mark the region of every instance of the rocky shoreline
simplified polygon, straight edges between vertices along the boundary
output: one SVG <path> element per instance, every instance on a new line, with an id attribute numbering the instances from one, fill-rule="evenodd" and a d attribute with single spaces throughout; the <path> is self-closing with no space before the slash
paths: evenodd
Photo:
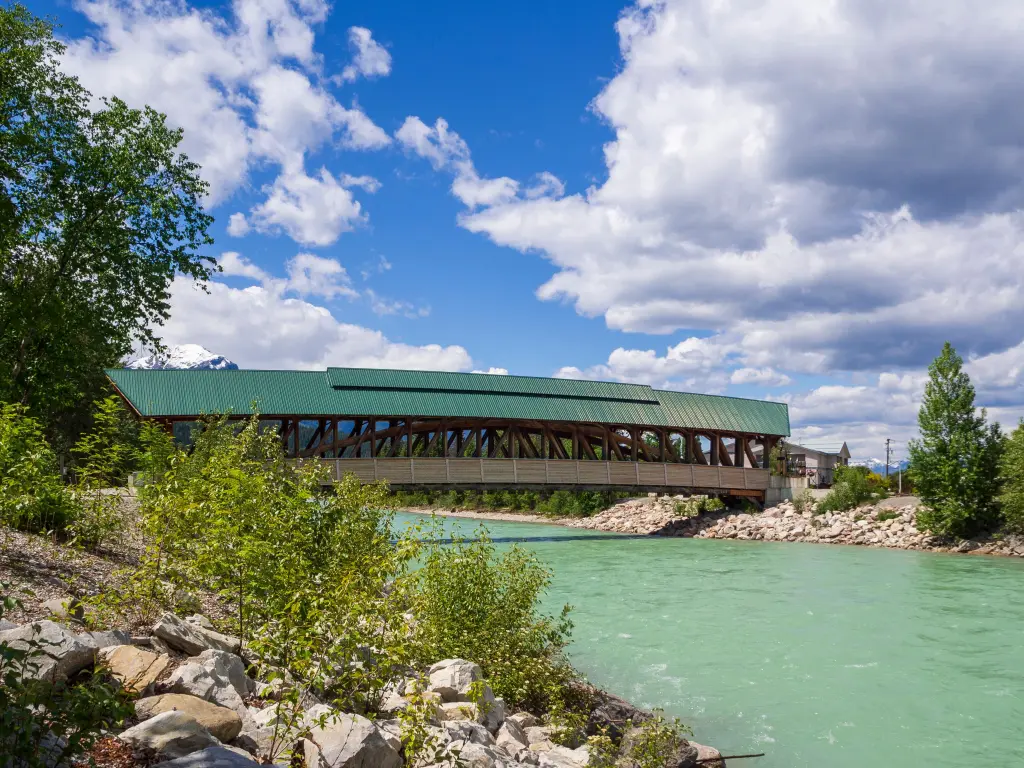
<path id="1" fill-rule="evenodd" d="M 51 603 L 52 619 L 33 619 L 19 625 L 0 619 L 0 646 L 35 655 L 16 671 L 21 678 L 70 685 L 94 668 L 118 683 L 133 702 L 133 714 L 118 728 L 99 740 L 89 755 L 100 768 L 160 765 L 169 768 L 245 768 L 257 764 L 397 768 L 406 765 L 429 768 L 452 764 L 472 768 L 584 768 L 592 762 L 585 736 L 566 737 L 528 712 L 506 712 L 505 703 L 492 692 L 478 664 L 465 659 L 445 659 L 421 669 L 409 669 L 407 677 L 386 689 L 376 720 L 363 713 L 339 711 L 320 701 L 315 690 L 299 689 L 297 709 L 283 694 L 295 684 L 286 669 L 284 676 L 262 667 L 238 638 L 219 633 L 204 616 L 166 613 L 144 635 L 120 630 L 87 632 L 78 623 L 79 605 Z M 586 734 L 612 733 L 626 745 L 638 730 L 629 729 L 653 716 L 610 694 L 592 689 L 594 706 L 586 726 Z M 674 768 L 725 767 L 725 762 L 715 749 L 680 738 L 672 757 Z M 405 711 L 421 718 L 420 736 L 429 740 L 431 755 L 410 763 L 404 756 Z M 48 746 L 59 757 L 60 744 Z M 293 751 L 300 763 L 287 756 Z"/>
<path id="2" fill-rule="evenodd" d="M 848 511 L 816 514 L 809 508 L 799 510 L 791 500 L 757 513 L 740 513 L 728 511 L 691 516 L 681 515 L 678 509 L 685 496 L 632 499 L 622 502 L 590 518 L 564 522 L 566 526 L 617 533 L 703 538 L 855 545 L 913 550 L 1024 557 L 1024 536 L 996 535 L 970 540 L 948 541 L 919 530 L 916 525 L 916 507 L 912 505 L 898 507 L 867 505 Z"/>

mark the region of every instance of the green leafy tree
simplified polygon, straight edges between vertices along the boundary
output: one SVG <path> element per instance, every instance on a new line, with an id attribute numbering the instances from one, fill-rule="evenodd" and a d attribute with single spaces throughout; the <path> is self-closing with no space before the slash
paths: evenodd
<path id="1" fill-rule="evenodd" d="M 975 390 L 963 368 L 963 360 L 947 341 L 941 353 L 929 367 L 929 376 L 918 418 L 921 439 L 910 442 L 910 454 L 915 485 L 926 507 L 918 515 L 918 523 L 938 535 L 966 537 L 993 527 L 998 523 L 999 462 L 1003 440 L 998 425 L 986 423 L 986 411 L 975 408 Z"/>
<path id="2" fill-rule="evenodd" d="M 207 189 L 196 164 L 177 151 L 183 133 L 168 126 L 163 115 L 151 109 L 132 109 L 118 99 L 105 100 L 98 112 L 90 109 L 91 96 L 76 79 L 61 72 L 58 61 L 65 47 L 54 39 L 52 26 L 19 5 L 0 7 L 0 358 L 0 400 L 26 404 L 51 432 L 68 435 L 78 432 L 81 404 L 97 398 L 103 385 L 103 367 L 118 364 L 136 341 L 157 347 L 156 329 L 168 316 L 169 285 L 177 273 L 205 282 L 216 263 L 197 252 L 212 241 L 207 230 L 212 221 L 200 204 Z"/>
<path id="3" fill-rule="evenodd" d="M 1000 464 L 1000 474 L 1003 485 L 999 500 L 1002 510 L 1005 527 L 1010 531 L 1016 533 L 1024 533 L 1024 418 L 1006 440 L 1005 448 Z"/>

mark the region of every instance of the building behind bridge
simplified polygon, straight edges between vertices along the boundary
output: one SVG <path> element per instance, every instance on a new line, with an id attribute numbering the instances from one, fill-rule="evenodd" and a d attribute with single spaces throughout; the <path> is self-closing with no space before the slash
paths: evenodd
<path id="1" fill-rule="evenodd" d="M 107 370 L 111 382 L 134 415 L 169 427 L 196 422 L 207 415 L 222 414 L 238 420 L 254 414 L 278 429 L 289 456 L 330 462 L 336 480 L 350 472 L 367 481 L 386 479 L 392 486 L 564 488 L 700 491 L 761 498 L 769 485 L 767 459 L 776 443 L 790 434 L 788 407 L 783 403 L 654 389 L 645 385 L 518 376 L 374 369 L 332 368 L 323 371 L 195 370 Z"/>

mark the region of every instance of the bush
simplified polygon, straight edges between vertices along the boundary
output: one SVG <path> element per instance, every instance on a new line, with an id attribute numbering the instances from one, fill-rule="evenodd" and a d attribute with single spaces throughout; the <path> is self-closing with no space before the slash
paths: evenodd
<path id="1" fill-rule="evenodd" d="M 1024 533 L 1024 419 L 1022 419 L 1006 441 L 1003 455 L 1000 462 L 1000 474 L 1003 485 L 1002 491 L 999 497 L 1004 527 L 1009 531 L 1015 533 Z"/>
<path id="2" fill-rule="evenodd" d="M 886 496 L 883 486 L 872 478 L 879 478 L 864 467 L 842 467 L 836 467 L 833 486 L 829 493 L 817 504 L 816 512 L 820 514 L 830 512 L 847 511 L 875 498 Z"/>
<path id="3" fill-rule="evenodd" d="M 798 494 L 793 500 L 794 510 L 801 515 L 808 511 L 814 512 L 816 502 L 814 496 L 809 489 L 805 489 L 802 493 Z"/>
<path id="4" fill-rule="evenodd" d="M 496 695 L 504 698 L 511 710 L 521 708 L 540 714 L 555 708 L 569 708 L 565 698 L 571 694 L 576 675 L 563 654 L 572 628 L 567 605 L 557 617 L 541 614 L 539 603 L 551 580 L 551 572 L 539 562 L 534 554 L 515 546 L 499 555 L 483 530 L 472 540 L 455 538 L 450 546 L 443 545 L 439 536 L 427 546 L 417 578 L 414 609 L 417 619 L 416 634 L 422 663 L 448 658 L 464 658 L 479 662 Z"/>
<path id="5" fill-rule="evenodd" d="M 16 529 L 33 532 L 48 531 L 62 532 L 75 517 L 76 505 L 62 482 L 57 458 L 44 436 L 41 424 L 26 413 L 25 408 L 19 405 L 4 404 L 0 410 L 0 523 Z"/>
<path id="6" fill-rule="evenodd" d="M 676 500 L 674 504 L 674 509 L 677 515 L 684 517 L 694 517 L 706 512 L 713 512 L 720 511 L 726 507 L 720 498 L 716 497 L 701 495 L 696 495 L 683 500 Z"/>

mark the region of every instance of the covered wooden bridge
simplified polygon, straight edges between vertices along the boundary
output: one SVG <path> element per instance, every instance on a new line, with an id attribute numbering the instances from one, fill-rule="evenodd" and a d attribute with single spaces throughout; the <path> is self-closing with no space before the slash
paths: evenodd
<path id="1" fill-rule="evenodd" d="M 699 491 L 761 498 L 769 484 L 767 464 L 773 445 L 790 432 L 787 406 L 781 403 L 661 390 L 634 384 L 479 374 L 374 369 L 330 368 L 326 371 L 186 370 L 109 370 L 107 375 L 128 406 L 138 417 L 166 424 L 170 428 L 214 413 L 249 418 L 255 405 L 261 419 L 276 426 L 290 456 L 331 462 L 335 480 L 350 472 L 367 481 L 386 479 L 393 486 L 422 486 L 488 489 L 508 487 L 544 489 L 567 488 Z"/>

